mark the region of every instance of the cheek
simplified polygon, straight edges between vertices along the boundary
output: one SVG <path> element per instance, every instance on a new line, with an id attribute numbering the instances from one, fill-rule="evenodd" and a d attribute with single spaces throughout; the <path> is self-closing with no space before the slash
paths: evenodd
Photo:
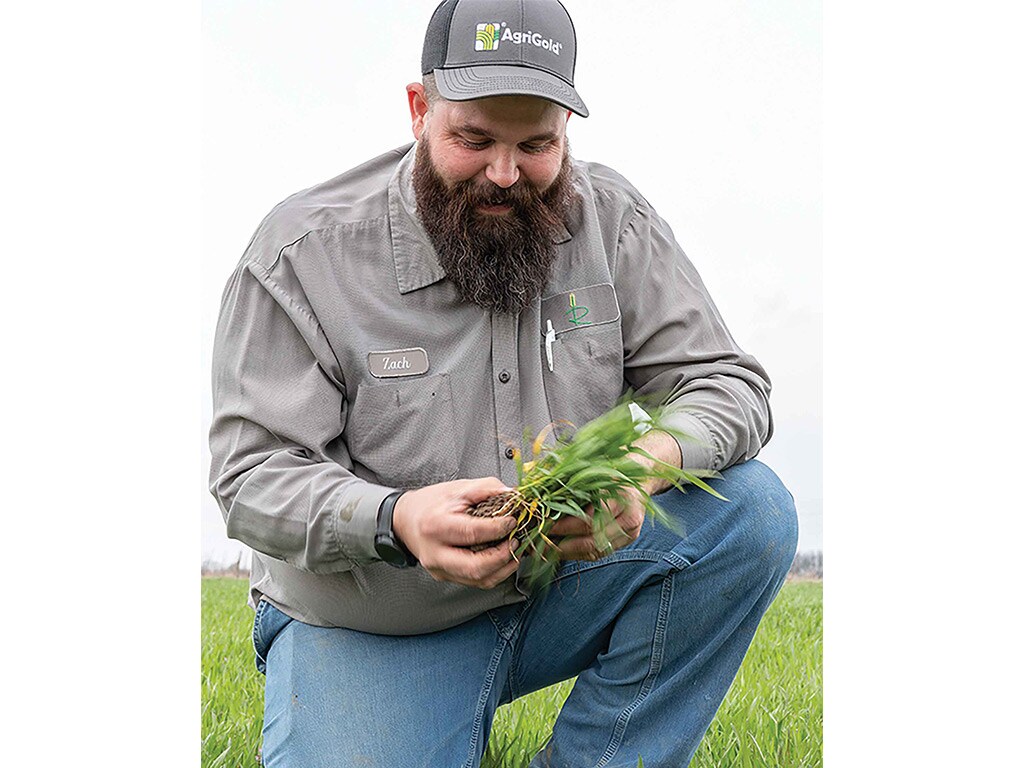
<path id="1" fill-rule="evenodd" d="M 548 158 L 537 158 L 520 164 L 520 169 L 533 185 L 539 189 L 547 189 L 554 181 L 557 176 L 561 166 L 561 155 L 555 160 Z"/>
<path id="2" fill-rule="evenodd" d="M 454 153 L 442 159 L 435 158 L 435 167 L 443 179 L 449 184 L 455 184 L 481 175 L 486 166 L 478 157 L 464 155 L 463 153 Z"/>

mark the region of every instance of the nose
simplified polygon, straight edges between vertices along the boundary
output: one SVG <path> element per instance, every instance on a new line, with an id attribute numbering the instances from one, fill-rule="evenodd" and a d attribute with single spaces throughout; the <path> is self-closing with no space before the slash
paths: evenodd
<path id="1" fill-rule="evenodd" d="M 515 184 L 520 175 L 518 167 L 512 154 L 503 152 L 494 157 L 488 164 L 486 171 L 486 177 L 495 184 L 503 188 L 508 188 Z"/>

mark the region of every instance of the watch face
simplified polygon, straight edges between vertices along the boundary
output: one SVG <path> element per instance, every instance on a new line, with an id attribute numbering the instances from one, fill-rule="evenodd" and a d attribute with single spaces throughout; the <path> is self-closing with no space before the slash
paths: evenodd
<path id="1" fill-rule="evenodd" d="M 407 564 L 407 560 L 405 555 L 395 544 L 392 540 L 386 537 L 380 537 L 375 540 L 375 548 L 379 557 L 386 562 L 392 565 L 402 566 Z"/>

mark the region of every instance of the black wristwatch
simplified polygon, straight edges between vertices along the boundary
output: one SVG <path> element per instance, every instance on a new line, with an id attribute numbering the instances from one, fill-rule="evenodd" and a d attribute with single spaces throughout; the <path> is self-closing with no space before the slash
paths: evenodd
<path id="1" fill-rule="evenodd" d="M 395 506 L 399 499 L 406 491 L 395 491 L 384 498 L 378 510 L 376 532 L 374 542 L 377 555 L 385 562 L 393 566 L 401 568 L 413 567 L 419 562 L 399 540 L 393 529 L 392 523 Z"/>

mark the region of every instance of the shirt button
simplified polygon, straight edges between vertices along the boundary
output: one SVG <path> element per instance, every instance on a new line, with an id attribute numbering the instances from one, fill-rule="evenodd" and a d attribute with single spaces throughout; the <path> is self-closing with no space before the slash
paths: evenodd
<path id="1" fill-rule="evenodd" d="M 504 453 L 506 458 L 513 459 L 515 453 L 513 447 L 507 447 Z"/>
<path id="2" fill-rule="evenodd" d="M 498 378 L 500 382 L 506 383 L 511 379 L 509 372 L 506 370 L 502 370 L 499 374 Z"/>

